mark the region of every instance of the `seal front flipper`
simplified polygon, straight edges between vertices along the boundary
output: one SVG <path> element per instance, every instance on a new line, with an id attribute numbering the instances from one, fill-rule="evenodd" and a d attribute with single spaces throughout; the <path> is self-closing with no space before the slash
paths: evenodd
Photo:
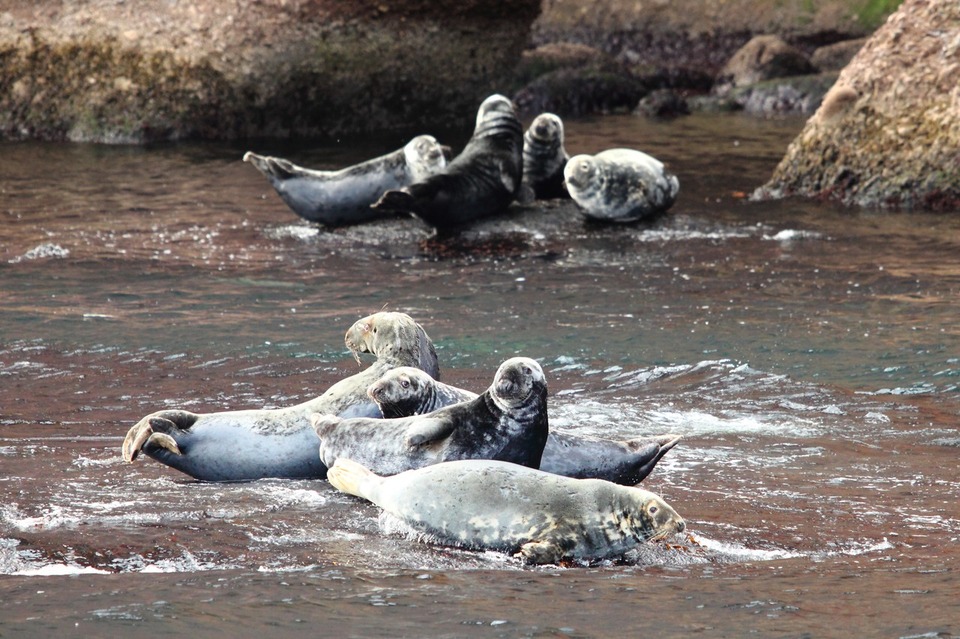
<path id="1" fill-rule="evenodd" d="M 382 483 L 383 478 L 355 461 L 345 458 L 339 458 L 328 471 L 327 476 L 328 481 L 338 490 L 347 494 L 373 501 L 372 489 Z"/>
<path id="2" fill-rule="evenodd" d="M 378 201 L 371 205 L 371 208 L 378 210 L 410 213 L 414 213 L 418 211 L 417 200 L 412 194 L 405 190 L 389 190 L 384 193 Z"/>
<path id="3" fill-rule="evenodd" d="M 532 541 L 522 545 L 519 552 L 515 556 L 519 557 L 528 563 L 533 564 L 555 564 L 559 562 L 563 556 L 563 552 L 559 545 L 553 542 L 545 541 Z"/>
<path id="4" fill-rule="evenodd" d="M 412 448 L 420 446 L 449 437 L 451 433 L 455 430 L 456 424 L 455 420 L 445 419 L 421 419 L 413 423 L 407 431 L 405 442 L 407 446 Z"/>
<path id="5" fill-rule="evenodd" d="M 133 462 L 146 446 L 158 446 L 178 455 L 182 453 L 175 439 L 170 433 L 187 430 L 195 423 L 199 416 L 188 411 L 176 410 L 156 412 L 143 418 L 129 430 L 122 444 L 122 454 L 124 459 L 129 462 Z"/>

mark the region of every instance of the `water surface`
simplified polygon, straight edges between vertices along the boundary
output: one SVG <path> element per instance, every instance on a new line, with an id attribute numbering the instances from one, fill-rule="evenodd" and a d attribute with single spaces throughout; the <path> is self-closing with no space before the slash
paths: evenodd
<path id="1" fill-rule="evenodd" d="M 676 636 L 846 636 L 935 637 L 960 635 L 958 616 L 960 345 L 960 216 L 851 211 L 809 202 L 751 203 L 744 197 L 766 179 L 803 122 L 702 114 L 665 122 L 619 115 L 567 123 L 569 152 L 580 153 L 621 146 L 640 148 L 664 160 L 681 178 L 681 197 L 667 217 L 625 228 L 586 224 L 569 202 L 520 207 L 451 238 L 437 239 L 413 219 L 325 232 L 296 218 L 241 155 L 245 149 L 284 155 L 304 165 L 330 169 L 395 149 L 406 141 L 400 137 L 316 146 L 263 143 L 122 148 L 78 145 L 0 143 L 0 633 L 37 637 L 65 631 L 94 636 L 341 634 L 345 636 L 541 637 Z M 613 438 L 679 432 L 685 437 L 643 485 L 662 494 L 687 520 L 689 534 L 598 565 L 529 568 L 504 555 L 436 547 L 409 537 L 370 505 L 338 494 L 325 482 L 269 480 L 237 484 L 202 484 L 148 459 L 126 465 L 118 454 L 123 434 L 142 415 L 168 406 L 200 411 L 282 406 L 307 400 L 358 368 L 342 344 L 350 323 L 384 306 L 413 314 L 437 343 L 444 381 L 481 391 L 501 361 L 516 354 L 538 358 L 549 377 L 551 427 Z"/>

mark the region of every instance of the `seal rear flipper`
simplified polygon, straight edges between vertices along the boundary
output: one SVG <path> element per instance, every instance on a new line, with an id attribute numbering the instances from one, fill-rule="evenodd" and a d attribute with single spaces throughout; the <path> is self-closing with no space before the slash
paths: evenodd
<path id="1" fill-rule="evenodd" d="M 243 157 L 243 161 L 250 163 L 262 173 L 266 176 L 283 180 L 300 175 L 301 171 L 296 165 L 287 160 L 270 156 L 263 156 L 250 152 L 246 152 Z"/>
<path id="2" fill-rule="evenodd" d="M 327 479 L 333 486 L 342 492 L 369 500 L 368 494 L 369 486 L 371 481 L 377 482 L 382 479 L 381 477 L 357 462 L 346 458 L 339 458 L 327 472 Z"/>
<path id="3" fill-rule="evenodd" d="M 532 541 L 521 545 L 519 552 L 514 555 L 521 558 L 526 562 L 532 564 L 554 564 L 559 563 L 563 556 L 563 552 L 559 545 L 555 543 L 547 541 Z"/>
<path id="4" fill-rule="evenodd" d="M 170 433 L 180 431 L 187 430 L 195 423 L 199 416 L 188 411 L 176 410 L 156 412 L 143 418 L 128 431 L 122 444 L 122 457 L 129 462 L 133 462 L 148 444 L 158 446 L 176 454 L 182 454 L 174 438 Z"/>
<path id="5" fill-rule="evenodd" d="M 315 413 L 310 416 L 311 425 L 318 436 L 322 439 L 326 436 L 344 420 L 335 415 L 327 414 Z"/>
<path id="6" fill-rule="evenodd" d="M 424 445 L 448 437 L 455 430 L 455 424 L 454 420 L 446 419 L 424 418 L 413 422 L 407 430 L 405 441 L 406 445 L 412 448 Z"/>

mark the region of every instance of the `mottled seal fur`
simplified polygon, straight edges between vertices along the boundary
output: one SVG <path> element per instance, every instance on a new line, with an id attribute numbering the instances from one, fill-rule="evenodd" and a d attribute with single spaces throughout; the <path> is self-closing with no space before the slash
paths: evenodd
<path id="1" fill-rule="evenodd" d="M 546 406 L 547 384 L 541 367 L 532 359 L 519 357 L 509 359 L 501 364 L 489 389 L 473 400 L 450 405 L 428 414 L 394 419 L 342 419 L 335 416 L 317 414 L 311 418 L 320 441 L 319 457 L 330 467 L 340 456 L 354 459 L 381 474 L 387 475 L 444 461 L 473 458 L 496 459 L 538 468 L 548 432 L 548 422 Z"/>
<path id="2" fill-rule="evenodd" d="M 519 193 L 522 177 L 523 129 L 510 99 L 496 93 L 485 100 L 479 108 L 474 133 L 463 150 L 442 172 L 398 190 L 388 190 L 372 208 L 379 210 L 400 212 L 413 214 L 438 229 L 447 229 L 504 211 Z"/>
<path id="3" fill-rule="evenodd" d="M 569 197 L 564 185 L 564 169 L 569 158 L 564 146 L 564 126 L 560 117 L 551 113 L 542 113 L 535 118 L 524 134 L 523 157 L 523 172 L 521 192 L 522 201 L 527 202 L 533 199 L 547 199 Z"/>
<path id="4" fill-rule="evenodd" d="M 624 486 L 601 480 L 567 478 L 509 463 L 486 460 L 467 460 L 446 462 L 388 477 L 379 476 L 357 462 L 341 458 L 330 469 L 328 479 L 337 490 L 369 500 L 420 533 L 426 533 L 442 543 L 469 548 L 515 553 L 530 564 L 556 563 L 562 560 L 591 561 L 620 556 L 640 544 L 683 531 L 686 523 L 662 498 L 644 489 Z"/>
<path id="5" fill-rule="evenodd" d="M 539 468 L 544 471 L 575 478 L 597 478 L 625 485 L 636 485 L 646 478 L 665 454 L 682 438 L 678 435 L 672 434 L 623 441 L 586 437 L 551 430 L 548 435 Z M 421 370 L 409 367 L 398 367 L 386 372 L 380 379 L 369 387 L 368 394 L 379 406 L 385 417 L 396 418 L 420 414 L 427 414 L 449 405 L 475 399 L 477 394 L 435 380 Z"/>
<path id="6" fill-rule="evenodd" d="M 441 145 L 432 136 L 422 135 L 414 138 L 403 147 L 391 153 L 336 171 L 314 170 L 298 166 L 286 159 L 247 152 L 242 160 L 251 163 L 265 176 L 281 198 L 299 217 L 331 227 L 360 223 L 383 217 L 384 213 L 371 207 L 386 191 L 401 188 L 440 172 L 447 164 Z"/>
<path id="7" fill-rule="evenodd" d="M 612 149 L 593 155 L 576 155 L 568 161 L 564 170 L 566 188 L 587 218 L 610 222 L 631 222 L 666 211 L 674 202 L 679 191 L 679 182 L 676 176 L 666 171 L 661 162 L 642 152 L 630 149 Z"/>
<path id="8" fill-rule="evenodd" d="M 357 321 L 345 334 L 345 344 L 359 361 L 359 353 L 372 353 L 377 359 L 370 367 L 333 385 L 321 396 L 291 407 L 269 410 L 248 410 L 207 413 L 195 413 L 184 410 L 163 410 L 146 416 L 129 430 L 122 445 L 123 459 L 133 462 L 141 452 L 152 458 L 200 480 L 213 481 L 249 480 L 269 477 L 284 478 L 324 478 L 327 468 L 316 455 L 319 442 L 308 417 L 317 411 L 349 417 L 361 416 L 382 417 L 380 410 L 367 394 L 367 388 L 388 370 L 397 366 L 415 366 L 434 377 L 440 374 L 433 344 L 422 327 L 406 314 L 393 312 L 380 312 Z"/>

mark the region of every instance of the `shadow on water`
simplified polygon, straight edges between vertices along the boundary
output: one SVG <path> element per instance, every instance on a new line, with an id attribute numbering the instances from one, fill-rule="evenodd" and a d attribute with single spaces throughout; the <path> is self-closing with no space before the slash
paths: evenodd
<path id="1" fill-rule="evenodd" d="M 41 144 L 0 144 L 0 633 L 36 636 L 73 627 L 86 634 L 214 636 L 249 626 L 265 637 L 332 630 L 348 636 L 595 637 L 656 632 L 662 636 L 847 636 L 852 623 L 862 636 L 948 636 L 960 634 L 956 619 L 960 484 L 958 416 L 960 269 L 948 256 L 960 254 L 958 216 L 851 211 L 805 202 L 748 203 L 746 195 L 766 179 L 803 122 L 699 114 L 662 123 L 621 115 L 567 123 L 570 153 L 622 146 L 641 148 L 664 160 L 681 178 L 681 197 L 668 215 L 626 227 L 587 224 L 568 201 L 521 207 L 450 237 L 436 237 L 416 221 L 402 218 L 328 232 L 297 220 L 232 145 L 174 145 L 143 149 Z M 440 547 L 409 533 L 369 504 L 337 493 L 325 481 L 263 481 L 235 484 L 201 484 L 147 459 L 125 465 L 118 456 L 122 434 L 144 413 L 175 406 L 197 411 L 284 406 L 308 399 L 358 368 L 343 347 L 343 332 L 356 318 L 385 306 L 413 314 L 436 341 L 446 382 L 481 392 L 502 360 L 519 353 L 539 359 L 549 378 L 551 428 L 622 439 L 677 431 L 685 437 L 646 481 L 687 519 L 688 533 L 599 564 L 530 568 L 503 554 Z M 391 139 L 320 147 L 288 146 L 256 150 L 284 154 L 300 164 L 328 168 L 391 151 L 404 141 Z"/>

